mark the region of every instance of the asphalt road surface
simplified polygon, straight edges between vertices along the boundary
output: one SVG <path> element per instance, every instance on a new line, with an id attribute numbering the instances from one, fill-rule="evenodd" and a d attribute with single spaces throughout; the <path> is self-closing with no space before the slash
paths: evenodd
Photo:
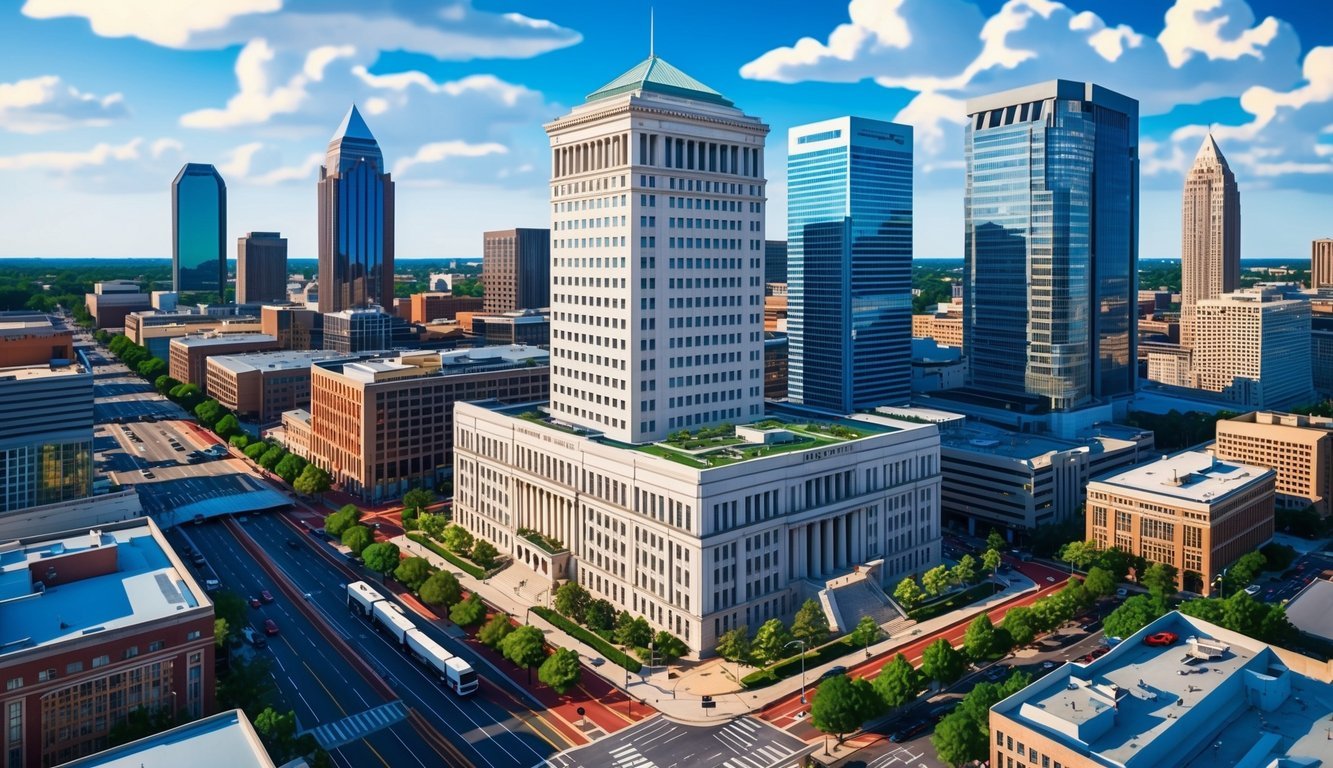
<path id="1" fill-rule="evenodd" d="M 244 526 L 272 564 L 292 583 L 298 593 L 309 595 L 309 603 L 358 656 L 366 661 L 400 698 L 471 763 L 482 768 L 527 768 L 540 763 L 557 749 L 523 721 L 493 701 L 493 677 L 470 653 L 420 620 L 416 624 L 451 651 L 469 660 L 482 678 L 482 692 L 460 700 L 399 650 L 395 643 L 347 610 L 344 587 L 349 578 L 312 547 L 325 546 L 308 536 L 302 537 L 274 514 L 250 516 Z M 213 522 L 202 525 L 183 525 L 179 535 L 190 536 L 214 568 L 215 562 L 230 563 L 230 572 L 217 574 L 224 588 L 249 596 L 263 589 L 279 594 L 264 572 L 223 523 Z M 423 742 L 409 725 L 400 725 L 387 729 L 391 737 L 413 744 L 402 732 L 410 733 L 417 741 L 410 751 L 421 758 L 389 759 L 387 765 L 398 766 L 453 764 L 458 763 Z M 322 647 L 337 669 L 346 669 L 347 663 L 328 649 L 329 644 L 299 611 L 288 611 L 278 620 L 284 637 L 294 633 L 310 638 L 313 643 Z M 377 733 L 365 740 L 387 757 L 394 747 L 390 737 Z M 306 713 L 317 721 L 301 720 L 304 728 L 344 716 L 344 712 Z M 344 688 L 359 689 L 361 697 L 371 698 L 364 682 L 351 672 Z M 255 611 L 266 611 L 282 603 L 282 599 Z M 378 765 L 378 761 L 368 763 L 352 761 L 352 765 Z M 301 684 L 292 685 L 298 693 L 305 690 Z M 347 707 L 347 715 L 360 710 Z M 350 691 L 339 690 L 344 698 Z"/>
<path id="2" fill-rule="evenodd" d="M 94 383 L 94 418 L 96 423 L 107 423 L 117 419 L 136 420 L 148 415 L 164 418 L 182 418 L 186 416 L 182 409 L 155 391 L 151 385 L 118 361 L 101 346 L 79 346 L 85 351 L 93 367 Z"/>
<path id="3" fill-rule="evenodd" d="M 552 757 L 547 764 L 556 768 L 766 768 L 796 763 L 800 755 L 809 751 L 809 746 L 791 735 L 755 718 L 743 718 L 713 727 L 678 724 L 659 716 L 586 746 Z"/>

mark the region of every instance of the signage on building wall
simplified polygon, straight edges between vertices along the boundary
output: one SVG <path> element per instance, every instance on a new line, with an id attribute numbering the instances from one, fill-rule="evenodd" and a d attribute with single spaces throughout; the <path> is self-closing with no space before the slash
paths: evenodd
<path id="1" fill-rule="evenodd" d="M 854 450 L 855 446 L 850 444 L 841 445 L 805 453 L 802 460 L 806 462 L 818 460 L 846 453 L 850 453 Z"/>

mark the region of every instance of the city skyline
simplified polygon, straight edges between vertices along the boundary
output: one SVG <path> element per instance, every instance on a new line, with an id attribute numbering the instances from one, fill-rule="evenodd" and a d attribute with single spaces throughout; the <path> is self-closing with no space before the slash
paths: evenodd
<path id="1" fill-rule="evenodd" d="M 290 232 L 293 259 L 315 255 L 316 207 L 309 190 L 327 127 L 355 101 L 368 112 L 403 189 L 397 249 L 404 257 L 477 257 L 482 230 L 541 225 L 547 218 L 541 180 L 547 169 L 540 126 L 582 99 L 577 67 L 622 69 L 643 58 L 648 46 L 646 3 L 611 20 L 581 8 L 524 8 L 525 16 L 501 15 L 512 8 L 460 6 L 447 20 L 412 9 L 379 15 L 375 24 L 320 26 L 321 13 L 300 7 L 267 13 L 222 12 L 207 24 L 186 18 L 116 19 L 93 7 L 29 0 L 0 34 L 12 56 L 0 73 L 0 127 L 12 140 L 0 159 L 0 174 L 29 192 L 7 205 L 6 220 L 49 220 L 58 206 L 79 206 L 83 225 L 32 235 L 19 228 L 0 256 L 148 256 L 169 254 L 169 236 L 160 233 L 169 176 L 186 161 L 216 164 L 231 186 L 228 239 L 256 229 Z M 1142 100 L 1144 258 L 1173 257 L 1178 249 L 1180 188 L 1193 151 L 1210 126 L 1227 149 L 1256 225 L 1244 229 L 1243 257 L 1303 255 L 1329 199 L 1320 182 L 1333 167 L 1321 128 L 1332 105 L 1323 86 L 1333 37 L 1320 11 L 1269 2 L 1187 2 L 1147 10 L 1096 3 L 998 2 L 927 4 L 906 0 L 875 9 L 862 1 L 767 14 L 762 31 L 745 22 L 747 8 L 736 6 L 735 22 L 700 31 L 688 23 L 701 10 L 686 2 L 657 12 L 657 51 L 783 132 L 791 126 L 851 112 L 912 125 L 917 133 L 915 254 L 920 258 L 962 256 L 962 102 L 968 97 L 1058 76 L 1093 80 Z M 786 228 L 785 157 L 770 156 L 768 239 L 781 239 Z M 87 47 L 100 66 L 51 62 L 52 45 Z M 643 38 L 631 35 L 637 10 Z M 389 36 L 415 24 L 415 34 Z M 110 236 L 88 238 L 91 227 Z"/>

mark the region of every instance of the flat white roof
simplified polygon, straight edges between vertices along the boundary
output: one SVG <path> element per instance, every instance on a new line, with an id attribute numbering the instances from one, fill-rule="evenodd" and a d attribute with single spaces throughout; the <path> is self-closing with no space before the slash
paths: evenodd
<path id="1" fill-rule="evenodd" d="M 316 361 L 348 357 L 346 353 L 338 353 L 326 350 L 279 350 L 274 351 L 238 354 L 215 355 L 209 358 L 209 365 L 220 367 L 237 374 L 256 370 L 261 371 L 294 370 L 309 368 Z"/>
<path id="2" fill-rule="evenodd" d="M 1198 503 L 1213 503 L 1231 494 L 1248 488 L 1274 474 L 1271 469 L 1218 458 L 1204 451 L 1185 451 L 1153 462 L 1136 466 L 1126 471 L 1104 477 L 1093 482 L 1135 491 L 1147 492 Z"/>
<path id="3" fill-rule="evenodd" d="M 277 342 L 276 337 L 267 334 L 249 333 L 225 333 L 217 335 L 192 335 L 175 338 L 170 343 L 188 346 L 205 346 L 222 345 L 251 342 L 255 343 L 270 342 Z M 226 316 L 217 316 L 220 322 L 224 320 Z"/>
<path id="4" fill-rule="evenodd" d="M 274 764 L 266 752 L 258 735 L 243 712 L 238 709 L 223 712 L 117 747 L 65 764 L 61 768 L 177 768 L 184 765 L 193 768 L 274 768 Z"/>
<path id="5" fill-rule="evenodd" d="M 22 366 L 6 368 L 0 368 L 0 380 L 11 379 L 20 381 L 25 380 L 35 380 L 77 376 L 87 373 L 81 365 L 73 364 L 67 366 L 53 367 L 46 365 Z"/>
<path id="6" fill-rule="evenodd" d="M 191 576 L 176 568 L 171 557 L 155 537 L 155 526 L 146 517 L 92 531 L 68 532 L 51 537 L 0 544 L 0 659 L 11 653 L 76 639 L 98 632 L 129 627 L 209 604 Z M 115 570 L 73 581 L 61 579 L 62 561 L 88 553 L 94 549 L 112 550 L 115 558 Z"/>

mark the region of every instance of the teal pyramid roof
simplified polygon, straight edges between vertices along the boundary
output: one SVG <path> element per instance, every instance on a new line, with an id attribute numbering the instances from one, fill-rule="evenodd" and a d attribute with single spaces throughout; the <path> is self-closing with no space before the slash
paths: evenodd
<path id="1" fill-rule="evenodd" d="M 673 66 L 660 57 L 650 57 L 589 95 L 586 100 L 590 102 L 637 90 L 641 90 L 673 95 L 733 107 L 733 103 L 717 92 Z"/>
<path id="2" fill-rule="evenodd" d="M 331 142 L 346 138 L 359 139 L 374 142 L 375 138 L 361 116 L 355 105 L 353 104 L 334 133 Z"/>

